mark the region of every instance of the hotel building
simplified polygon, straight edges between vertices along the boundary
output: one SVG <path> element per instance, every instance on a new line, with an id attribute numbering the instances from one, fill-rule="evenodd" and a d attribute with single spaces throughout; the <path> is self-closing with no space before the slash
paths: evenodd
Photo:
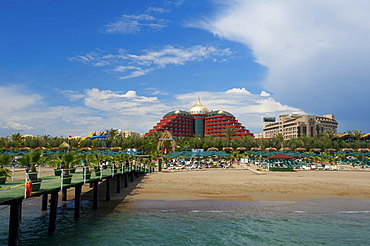
<path id="1" fill-rule="evenodd" d="M 205 135 L 220 137 L 225 137 L 224 130 L 228 127 L 234 128 L 234 133 L 233 137 L 254 136 L 240 123 L 239 123 L 231 113 L 221 110 L 209 111 L 205 106 L 201 104 L 200 99 L 198 99 L 197 103 L 187 111 L 177 110 L 169 112 L 146 134 L 148 135 L 154 132 L 161 132 L 167 130 L 172 132 L 173 136 L 177 137 L 181 136 L 186 137 L 192 137 L 195 135 L 202 137 Z"/>
<path id="2" fill-rule="evenodd" d="M 285 140 L 294 138 L 298 138 L 303 136 L 312 137 L 316 137 L 320 133 L 322 133 L 328 130 L 333 130 L 336 132 L 338 126 L 338 122 L 334 119 L 334 115 L 331 114 L 322 116 L 308 115 L 288 114 L 290 115 L 279 115 L 279 120 L 277 123 L 274 117 L 264 117 L 264 126 L 263 128 L 264 138 L 272 138 L 276 135 L 280 133 Z"/>

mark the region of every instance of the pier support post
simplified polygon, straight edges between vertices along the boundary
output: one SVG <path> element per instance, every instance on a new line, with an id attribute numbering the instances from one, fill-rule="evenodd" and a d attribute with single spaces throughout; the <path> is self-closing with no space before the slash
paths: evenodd
<path id="1" fill-rule="evenodd" d="M 8 246 L 13 245 L 17 246 L 19 243 L 19 229 L 20 225 L 21 209 L 22 200 L 17 200 L 16 202 L 10 205 L 10 214 L 9 227 L 8 242 Z"/>
<path id="2" fill-rule="evenodd" d="M 121 193 L 121 181 L 122 175 L 118 175 L 116 176 L 117 180 L 116 189 L 116 193 Z"/>
<path id="3" fill-rule="evenodd" d="M 158 172 L 161 172 L 162 170 L 162 159 L 159 159 L 158 162 Z"/>
<path id="4" fill-rule="evenodd" d="M 20 211 L 19 216 L 19 220 L 22 221 L 22 208 L 23 204 L 21 201 L 20 206 Z"/>
<path id="5" fill-rule="evenodd" d="M 93 184 L 93 210 L 97 210 L 98 208 L 98 182 L 100 181 L 94 181 Z"/>
<path id="6" fill-rule="evenodd" d="M 54 191 L 56 192 L 51 193 L 50 205 L 49 220 L 49 224 L 48 231 L 49 235 L 53 234 L 55 232 L 56 228 L 57 213 L 58 203 L 58 191 Z"/>
<path id="7" fill-rule="evenodd" d="M 82 185 L 77 185 L 75 188 L 75 193 L 74 216 L 75 219 L 79 219 L 81 214 L 81 195 Z"/>
<path id="8" fill-rule="evenodd" d="M 48 194 L 43 194 L 42 197 L 42 204 L 41 211 L 47 211 L 48 201 Z"/>
<path id="9" fill-rule="evenodd" d="M 67 188 L 63 187 L 62 192 L 62 201 L 67 201 Z"/>
<path id="10" fill-rule="evenodd" d="M 109 178 L 107 179 L 106 180 L 106 201 L 110 201 L 111 195 L 111 179 Z"/>
<path id="11" fill-rule="evenodd" d="M 124 175 L 124 188 L 127 188 L 128 186 L 128 175 L 130 174 L 126 173 Z"/>
<path id="12" fill-rule="evenodd" d="M 130 176 L 130 181 L 133 182 L 134 182 L 134 171 L 131 171 Z"/>

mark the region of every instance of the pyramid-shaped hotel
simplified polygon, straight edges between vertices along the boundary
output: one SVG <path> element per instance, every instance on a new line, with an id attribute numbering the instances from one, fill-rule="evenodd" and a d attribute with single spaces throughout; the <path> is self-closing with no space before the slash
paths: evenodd
<path id="1" fill-rule="evenodd" d="M 203 137 L 207 135 L 219 137 L 225 137 L 225 128 L 230 127 L 234 128 L 234 132 L 233 137 L 253 136 L 253 134 L 242 125 L 231 113 L 221 110 L 212 110 L 210 111 L 201 103 L 199 97 L 197 103 L 191 107 L 189 111 L 175 110 L 167 113 L 146 135 L 149 135 L 155 132 L 170 131 L 176 137 L 182 136 L 185 137 L 189 137 L 198 136 Z"/>

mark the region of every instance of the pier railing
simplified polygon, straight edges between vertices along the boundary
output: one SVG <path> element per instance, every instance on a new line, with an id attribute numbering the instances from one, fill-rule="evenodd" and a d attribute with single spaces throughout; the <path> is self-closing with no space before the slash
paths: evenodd
<path id="1" fill-rule="evenodd" d="M 37 172 L 37 181 L 41 181 L 40 189 L 36 190 L 34 188 L 31 197 L 40 196 L 45 193 L 49 193 L 53 190 L 62 190 L 64 186 L 67 188 L 88 182 L 92 182 L 132 172 L 132 171 L 146 173 L 151 172 L 151 169 L 147 167 L 133 166 L 126 167 L 122 166 L 115 167 L 109 165 L 108 167 L 98 166 L 95 170 L 94 167 L 90 167 L 90 172 L 84 167 L 78 168 L 76 172 L 71 172 L 73 169 L 61 169 L 61 175 L 57 176 L 53 175 L 49 176 L 43 176 L 41 172 Z M 0 204 L 6 204 L 10 201 L 25 198 L 26 196 L 26 184 L 30 177 L 30 173 L 22 172 L 15 172 L 13 171 L 10 179 L 13 180 L 4 184 L 0 184 Z M 69 176 L 64 175 L 65 170 L 69 170 Z M 20 179 L 19 176 L 24 176 L 24 179 Z M 49 169 L 48 173 L 50 173 Z"/>

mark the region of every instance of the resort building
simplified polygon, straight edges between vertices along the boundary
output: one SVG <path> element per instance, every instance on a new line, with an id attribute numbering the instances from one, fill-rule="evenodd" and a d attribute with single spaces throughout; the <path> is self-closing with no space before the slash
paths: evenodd
<path id="1" fill-rule="evenodd" d="M 263 132 L 261 133 L 254 134 L 254 138 L 257 139 L 263 139 L 264 137 L 264 133 Z"/>
<path id="2" fill-rule="evenodd" d="M 264 126 L 263 128 L 264 138 L 272 138 L 276 135 L 280 133 L 286 141 L 288 139 L 303 137 L 301 136 L 313 137 L 328 130 L 333 130 L 336 132 L 338 126 L 338 122 L 334 119 L 334 115 L 331 114 L 322 116 L 308 115 L 288 114 L 290 115 L 280 115 L 277 123 L 272 117 L 264 117 Z"/>
<path id="3" fill-rule="evenodd" d="M 221 110 L 213 110 L 209 111 L 205 106 L 201 104 L 200 99 L 198 99 L 197 103 L 191 107 L 189 111 L 175 110 L 167 113 L 147 134 L 148 135 L 157 132 L 161 132 L 167 130 L 172 132 L 173 136 L 177 137 L 181 136 L 186 137 L 192 137 L 195 135 L 202 137 L 206 135 L 221 137 L 225 137 L 224 130 L 228 127 L 234 128 L 234 132 L 233 137 L 254 136 L 240 123 L 239 123 L 231 113 Z"/>
<path id="4" fill-rule="evenodd" d="M 133 136 L 143 137 L 143 134 L 141 133 L 129 130 L 123 130 L 119 131 L 119 134 L 120 136 L 125 138 Z"/>

